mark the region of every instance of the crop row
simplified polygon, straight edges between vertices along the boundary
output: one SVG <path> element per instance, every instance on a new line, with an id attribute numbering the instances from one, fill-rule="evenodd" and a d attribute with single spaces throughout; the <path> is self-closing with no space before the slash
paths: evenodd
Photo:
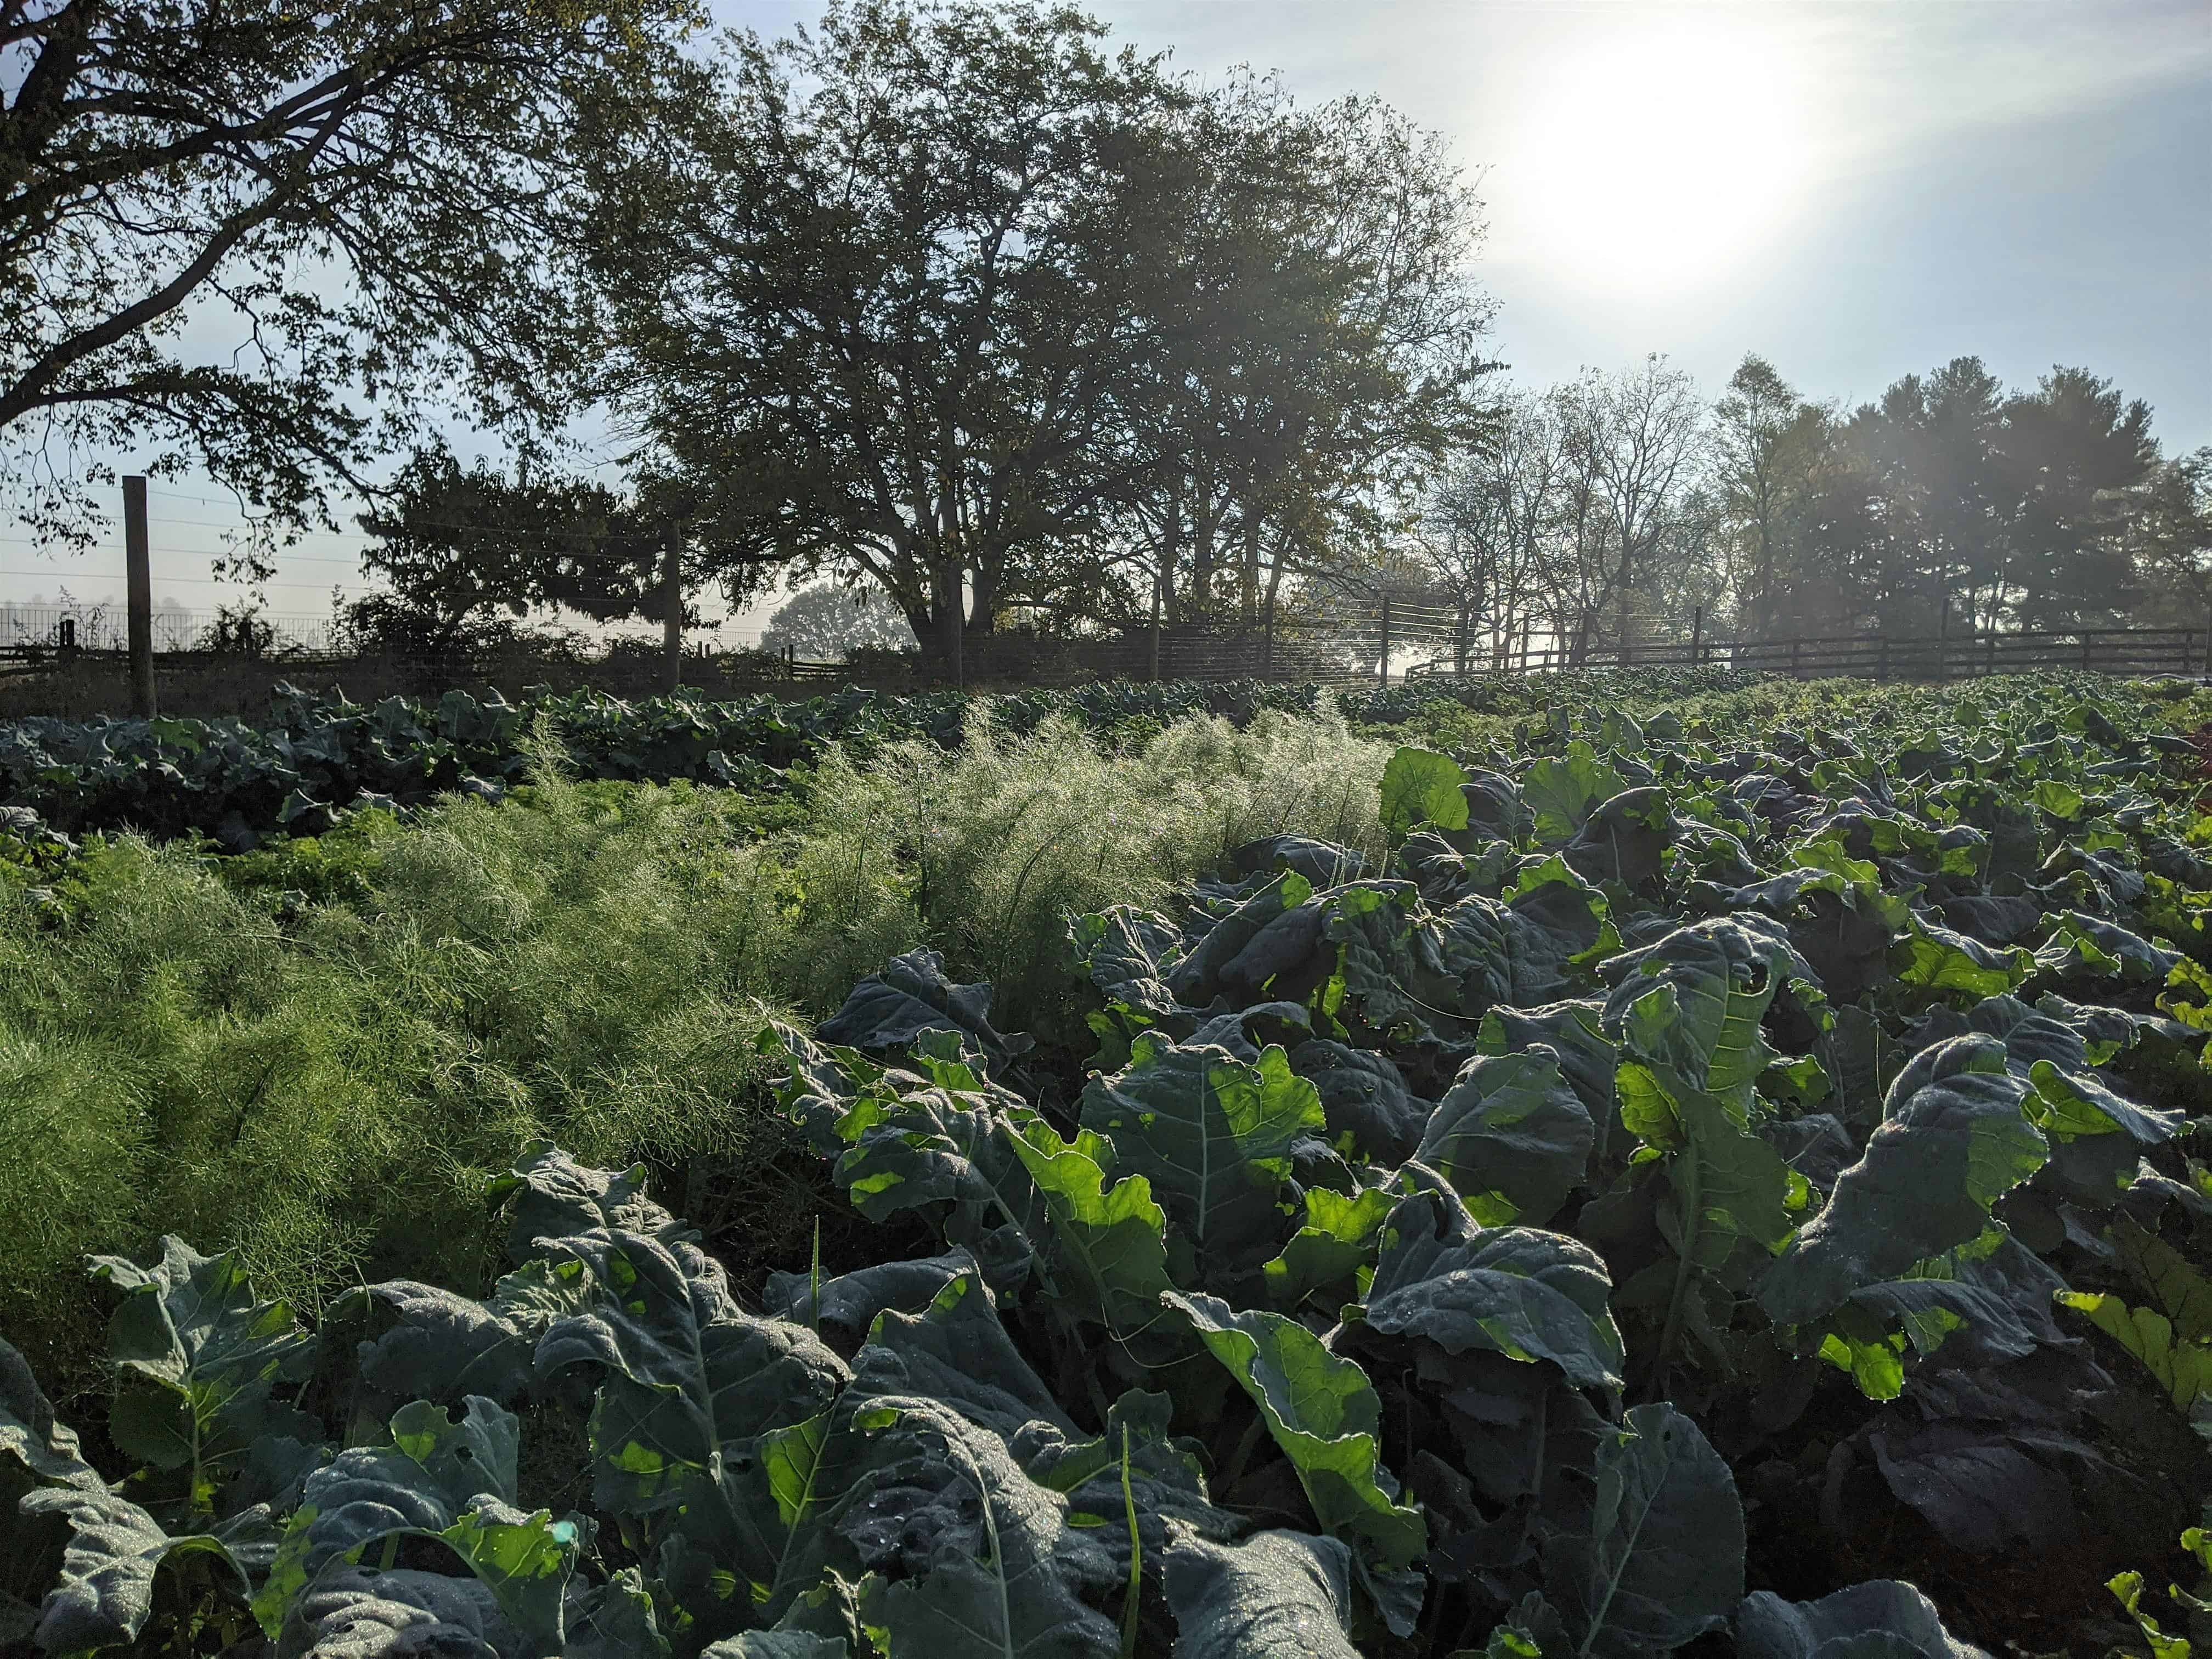
<path id="1" fill-rule="evenodd" d="M 781 1102 L 886 1249 L 874 1266 L 775 1275 L 755 1312 L 636 1176 L 586 1170 L 541 1145 L 495 1186 L 515 1270 L 481 1302 L 410 1281 L 365 1287 L 310 1331 L 173 1240 L 151 1267 L 113 1259 L 116 1472 L 94 1470 L 16 1368 L 0 1375 L 0 1449 L 15 1453 L 21 1539 L 56 1562 L 38 1640 L 56 1653 L 131 1641 L 179 1604 L 226 1638 L 319 1652 L 1128 1655 L 1510 1655 L 1623 1659 L 1723 1639 L 1747 1659 L 2050 1650 L 2130 1619 L 2161 1644 L 2155 1583 L 2197 1556 L 2212 1407 L 2212 1179 L 2197 1161 L 2212 985 L 2212 839 L 2196 750 L 2125 708 L 2053 689 L 2004 702 L 1952 701 L 1937 723 L 1724 734 L 1675 719 L 1553 716 L 1498 756 L 1401 749 L 1382 781 L 1388 860 L 1296 836 L 1255 842 L 1171 903 L 1070 918 L 1075 989 L 1097 1048 L 1085 1062 L 994 1024 L 988 986 L 955 984 L 928 951 L 894 961 L 813 1032 L 772 1024 L 760 1041 L 788 1070 Z"/>

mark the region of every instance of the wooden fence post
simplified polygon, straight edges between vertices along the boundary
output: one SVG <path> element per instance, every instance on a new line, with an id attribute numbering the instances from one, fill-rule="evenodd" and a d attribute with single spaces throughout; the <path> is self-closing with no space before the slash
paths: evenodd
<path id="1" fill-rule="evenodd" d="M 124 477 L 126 554 L 128 647 L 131 707 L 134 716 L 150 719 L 156 714 L 152 654 L 152 610 L 146 476 L 135 475 Z"/>
<path id="2" fill-rule="evenodd" d="M 1150 679 L 1157 684 L 1161 677 L 1161 641 L 1164 570 L 1156 570 L 1152 602 L 1150 659 Z"/>
<path id="3" fill-rule="evenodd" d="M 1997 632 L 1993 621 L 1987 639 L 1984 657 L 1984 678 L 1994 677 L 1996 664 L 1997 640 Z"/>
<path id="4" fill-rule="evenodd" d="M 1276 598 L 1272 590 L 1267 597 L 1263 611 L 1263 626 L 1261 678 L 1272 678 L 1273 635 Z"/>
<path id="5" fill-rule="evenodd" d="M 1387 593 L 1382 599 L 1380 617 L 1380 647 L 1378 670 L 1380 688 L 1387 690 L 1389 683 L 1390 639 L 1390 601 Z"/>
<path id="6" fill-rule="evenodd" d="M 2094 632 L 2086 629 L 2081 631 L 2081 646 L 2082 651 L 2081 668 L 2085 672 L 2091 671 Z"/>
<path id="7" fill-rule="evenodd" d="M 1889 678 L 1890 660 L 1890 641 L 1885 634 L 1879 640 L 1877 680 L 1885 684 Z"/>
<path id="8" fill-rule="evenodd" d="M 1702 650 L 1702 628 L 1704 608 L 1700 605 L 1693 611 L 1690 663 L 1692 667 L 1698 666 L 1701 660 Z"/>
<path id="9" fill-rule="evenodd" d="M 666 609 L 664 623 L 664 653 L 666 690 L 672 694 L 681 684 L 683 636 L 681 556 L 683 540 L 681 526 L 672 523 L 665 532 L 663 580 L 664 600 Z"/>

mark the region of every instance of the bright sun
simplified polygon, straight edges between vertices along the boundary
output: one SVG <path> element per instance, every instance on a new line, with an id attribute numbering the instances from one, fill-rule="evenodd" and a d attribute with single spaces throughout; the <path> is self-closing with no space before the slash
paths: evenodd
<path id="1" fill-rule="evenodd" d="M 1682 289 L 1720 272 L 1779 226 L 1795 205 L 1807 155 L 1802 76 L 1775 42 L 1687 21 L 1584 47 L 1530 92 L 1513 148 L 1492 182 L 1501 207 L 1510 199 L 1523 252 L 1562 274 L 1607 289 Z"/>

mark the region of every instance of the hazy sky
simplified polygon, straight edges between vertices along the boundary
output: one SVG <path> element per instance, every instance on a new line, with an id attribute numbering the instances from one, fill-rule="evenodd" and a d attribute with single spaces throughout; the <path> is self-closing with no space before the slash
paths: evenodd
<path id="1" fill-rule="evenodd" d="M 2212 5 L 1952 0 L 1693 6 L 1480 0 L 1120 0 L 1091 7 L 1123 38 L 1205 77 L 1238 62 L 1278 70 L 1304 98 L 1371 90 L 1449 138 L 1488 204 L 1489 234 L 1475 270 L 1498 305 L 1495 344 L 1516 380 L 1543 383 L 1661 350 L 1716 389 L 1747 350 L 1759 350 L 1808 394 L 1864 400 L 1900 374 L 1975 353 L 2007 382 L 2028 383 L 2056 363 L 2086 365 L 2152 404 L 2168 451 L 2212 442 Z M 787 8 L 731 7 L 765 20 Z"/>
<path id="2" fill-rule="evenodd" d="M 1278 71 L 1304 100 L 1372 91 L 1448 137 L 1488 207 L 1476 278 L 1498 305 L 1493 348 L 1516 380 L 1540 385 L 1663 351 L 1715 394 L 1745 351 L 1762 352 L 1807 396 L 1864 401 L 1900 374 L 1975 353 L 2008 384 L 2027 385 L 2057 363 L 2087 366 L 2154 406 L 2154 428 L 2169 453 L 2212 442 L 2212 1 L 1919 0 L 1690 5 L 1527 0 L 1090 0 L 1120 41 L 1171 53 L 1175 65 L 1206 80 L 1238 64 Z M 198 609 L 216 601 L 204 557 L 228 505 L 175 500 L 157 507 L 157 587 Z M 272 610 L 318 612 L 363 538 L 316 538 L 286 563 Z M 819 0 L 714 0 L 719 20 L 775 35 L 819 15 Z M 21 575 L 23 550 L 1 543 L 0 599 L 52 588 Z"/>

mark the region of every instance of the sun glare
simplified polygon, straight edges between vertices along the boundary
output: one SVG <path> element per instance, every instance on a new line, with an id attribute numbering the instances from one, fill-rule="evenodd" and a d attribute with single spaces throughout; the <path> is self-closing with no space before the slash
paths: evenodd
<path id="1" fill-rule="evenodd" d="M 1516 141 L 1493 181 L 1497 198 L 1512 201 L 1528 252 L 1565 276 L 1602 288 L 1684 289 L 1724 270 L 1781 225 L 1795 204 L 1807 157 L 1803 79 L 1796 63 L 1772 40 L 1680 25 L 1592 45 L 1566 57 L 1542 84 L 1532 87 Z"/>

